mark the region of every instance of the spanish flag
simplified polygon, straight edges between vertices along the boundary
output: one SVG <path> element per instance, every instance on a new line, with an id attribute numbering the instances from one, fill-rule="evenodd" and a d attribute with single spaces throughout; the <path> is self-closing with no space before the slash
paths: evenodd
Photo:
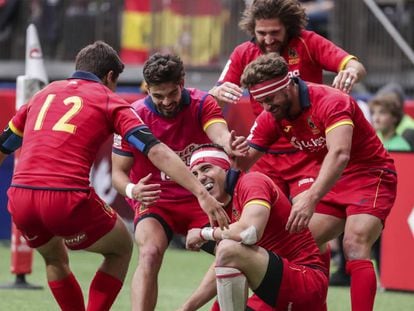
<path id="1" fill-rule="evenodd" d="M 150 38 L 152 33 L 150 5 L 150 0 L 125 0 L 124 5 L 123 20 L 121 44 L 121 59 L 126 63 L 144 63 L 148 57 L 150 49 Z"/>

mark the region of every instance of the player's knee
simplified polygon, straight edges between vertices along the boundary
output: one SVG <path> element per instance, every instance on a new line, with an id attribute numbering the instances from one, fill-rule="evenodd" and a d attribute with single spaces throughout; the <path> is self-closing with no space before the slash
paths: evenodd
<path id="1" fill-rule="evenodd" d="M 230 264 L 235 264 L 240 254 L 240 243 L 232 240 L 225 239 L 220 242 L 217 247 L 216 254 L 216 259 L 217 265 L 221 266 L 232 265 Z"/>
<path id="2" fill-rule="evenodd" d="M 363 259 L 365 259 L 370 258 L 371 244 L 370 246 L 368 239 L 363 236 L 357 235 L 349 235 L 344 237 L 343 242 L 343 248 L 345 256 L 348 260 Z"/>
<path id="3" fill-rule="evenodd" d="M 164 253 L 164 250 L 159 247 L 155 245 L 143 245 L 139 250 L 139 264 L 155 268 L 161 266 L 162 261 Z"/>

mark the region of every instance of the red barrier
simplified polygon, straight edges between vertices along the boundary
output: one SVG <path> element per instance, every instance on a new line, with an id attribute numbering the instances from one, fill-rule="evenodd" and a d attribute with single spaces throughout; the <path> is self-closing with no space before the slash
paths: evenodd
<path id="1" fill-rule="evenodd" d="M 386 226 L 382 235 L 381 248 L 381 271 L 380 276 L 381 286 L 387 289 L 414 291 L 414 199 L 412 187 L 412 181 L 414 174 L 414 153 L 402 153 L 392 152 L 391 154 L 395 161 L 398 175 L 397 198 L 393 208 L 386 222 Z"/>

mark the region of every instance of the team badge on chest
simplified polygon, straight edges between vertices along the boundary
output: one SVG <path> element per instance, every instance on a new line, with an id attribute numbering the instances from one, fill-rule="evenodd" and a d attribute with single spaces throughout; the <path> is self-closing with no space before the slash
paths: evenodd
<path id="1" fill-rule="evenodd" d="M 321 131 L 319 130 L 313 121 L 310 116 L 307 119 L 308 126 L 309 126 L 311 130 L 314 135 L 320 134 Z"/>

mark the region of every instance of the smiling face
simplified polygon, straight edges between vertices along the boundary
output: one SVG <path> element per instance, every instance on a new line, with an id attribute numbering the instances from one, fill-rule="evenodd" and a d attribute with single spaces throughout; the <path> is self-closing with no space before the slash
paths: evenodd
<path id="1" fill-rule="evenodd" d="M 263 53 L 268 53 L 275 52 L 280 53 L 280 52 L 286 43 L 287 39 L 286 27 L 283 24 L 279 19 L 260 19 L 255 21 L 255 36 L 258 44 Z"/>
<path id="2" fill-rule="evenodd" d="M 194 165 L 191 169 L 192 174 L 195 176 L 211 195 L 219 201 L 222 202 L 226 202 L 229 195 L 225 192 L 226 171 L 220 167 L 207 162 L 205 162 L 198 164 Z"/>
<path id="3" fill-rule="evenodd" d="M 279 121 L 288 117 L 292 106 L 292 101 L 290 95 L 289 90 L 292 84 L 286 85 L 286 87 L 268 95 L 262 99 L 257 101 L 262 105 L 264 110 L 272 114 L 275 120 Z"/>
<path id="4" fill-rule="evenodd" d="M 182 108 L 181 103 L 181 94 L 183 87 L 183 83 L 178 84 L 176 83 L 168 82 L 155 85 L 148 85 L 148 92 L 151 97 L 158 112 L 165 117 L 170 118 L 174 117 Z"/>

